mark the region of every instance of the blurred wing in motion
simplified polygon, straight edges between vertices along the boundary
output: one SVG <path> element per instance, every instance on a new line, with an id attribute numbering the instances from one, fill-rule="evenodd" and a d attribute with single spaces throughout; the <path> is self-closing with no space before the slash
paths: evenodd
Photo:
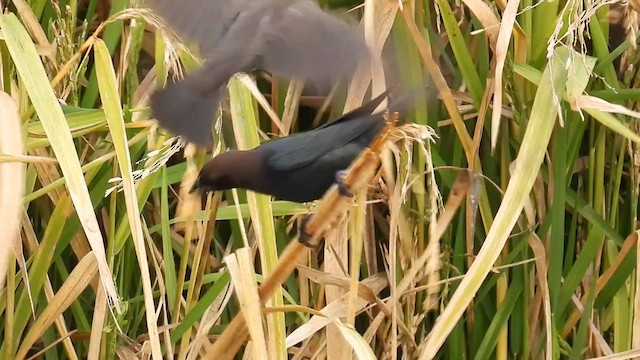
<path id="1" fill-rule="evenodd" d="M 201 145 L 210 144 L 210 129 L 213 122 L 213 116 L 229 78 L 238 72 L 248 72 L 254 70 L 264 70 L 280 76 L 300 78 L 313 84 L 318 89 L 329 89 L 333 83 L 346 75 L 351 75 L 360 61 L 370 55 L 363 39 L 356 28 L 319 8 L 315 1 L 309 0 L 151 0 L 151 7 L 165 19 L 182 36 L 198 43 L 206 62 L 202 68 L 191 74 L 183 81 L 170 85 L 152 95 L 151 104 L 153 113 L 160 125 Z"/>
<path id="2" fill-rule="evenodd" d="M 174 28 L 177 33 L 189 40 L 194 41 L 199 45 L 202 53 L 210 53 L 222 39 L 241 11 L 250 7 L 254 3 L 263 2 L 267 0 L 149 0 L 150 7 Z"/>

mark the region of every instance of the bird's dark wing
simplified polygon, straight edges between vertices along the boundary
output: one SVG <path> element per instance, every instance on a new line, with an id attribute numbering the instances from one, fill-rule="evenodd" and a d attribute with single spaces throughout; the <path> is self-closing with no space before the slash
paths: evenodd
<path id="1" fill-rule="evenodd" d="M 331 152 L 330 158 L 340 157 L 341 153 L 339 148 L 359 138 L 356 145 L 363 147 L 368 146 L 384 125 L 384 118 L 381 112 L 373 113 L 384 97 L 395 93 L 396 88 L 392 87 L 360 107 L 344 115 L 339 119 L 310 131 L 263 144 L 265 151 L 269 152 L 267 166 L 272 169 L 281 171 L 299 168 L 319 159 Z M 389 106 L 390 111 L 404 112 L 410 107 L 417 94 L 417 88 L 410 91 L 406 91 L 396 98 L 392 96 Z M 353 154 L 353 148 L 351 147 L 345 153 Z M 324 161 L 330 161 L 325 157 Z"/>
<path id="2" fill-rule="evenodd" d="M 176 134 L 181 135 L 190 141 L 206 147 L 211 143 L 211 128 L 214 121 L 214 116 L 224 91 L 228 78 L 242 66 L 239 60 L 225 56 L 211 59 L 203 66 L 187 77 L 182 81 L 175 83 L 169 83 L 166 88 L 157 91 L 151 96 L 150 103 L 153 115 L 161 126 Z"/>
<path id="3" fill-rule="evenodd" d="M 374 128 L 374 127 L 382 125 L 382 121 L 379 117 L 370 115 L 366 117 L 345 122 L 336 125 L 310 131 L 269 142 L 263 144 L 264 150 L 268 153 L 266 166 L 270 169 L 277 171 L 285 171 L 299 168 L 319 159 L 331 151 L 335 150 L 361 136 Z"/>
<path id="4" fill-rule="evenodd" d="M 294 76 L 302 78 L 321 87 L 329 85 L 335 80 L 342 76 L 353 73 L 359 61 L 369 56 L 369 52 L 364 42 L 364 38 L 355 27 L 319 8 L 315 2 L 310 0 L 289 1 L 288 7 L 280 5 L 280 11 L 275 11 L 272 16 L 262 19 L 258 33 L 260 37 L 260 41 L 256 43 L 255 53 L 261 60 L 261 68 L 280 76 Z"/>
<path id="5" fill-rule="evenodd" d="M 270 1 L 268 0 L 148 0 L 150 7 L 166 21 L 182 36 L 198 44 L 202 53 L 210 53 L 224 36 L 239 14 L 255 4 Z"/>
<path id="6" fill-rule="evenodd" d="M 392 89 L 387 89 L 380 95 L 361 106 L 345 114 L 335 121 L 326 123 L 311 131 L 279 139 L 276 144 L 265 143 L 264 145 L 273 145 L 274 151 L 270 157 L 267 165 L 274 170 L 289 170 L 303 166 L 324 156 L 329 152 L 352 141 L 377 125 L 381 125 L 382 121 L 378 116 L 372 115 L 378 106 Z"/>

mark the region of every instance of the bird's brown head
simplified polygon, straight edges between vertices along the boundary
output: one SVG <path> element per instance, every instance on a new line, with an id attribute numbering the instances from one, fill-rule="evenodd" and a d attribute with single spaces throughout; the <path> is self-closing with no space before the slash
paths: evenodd
<path id="1" fill-rule="evenodd" d="M 259 162 L 257 158 L 257 154 L 251 151 L 229 151 L 216 156 L 204 165 L 191 189 L 191 193 L 197 191 L 201 193 L 224 190 L 235 188 L 251 188 L 251 184 L 259 170 Z"/>

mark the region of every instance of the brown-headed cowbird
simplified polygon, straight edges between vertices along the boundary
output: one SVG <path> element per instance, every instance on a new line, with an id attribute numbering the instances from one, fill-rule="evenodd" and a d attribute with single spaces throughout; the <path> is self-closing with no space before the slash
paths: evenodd
<path id="1" fill-rule="evenodd" d="M 236 188 L 243 188 L 270 195 L 283 200 L 298 202 L 309 202 L 320 198 L 335 181 L 343 194 L 349 196 L 348 190 L 341 183 L 342 173 L 361 152 L 365 148 L 369 145 L 382 129 L 384 125 L 384 111 L 373 113 L 387 95 L 387 91 L 369 102 L 334 121 L 309 131 L 265 142 L 254 149 L 243 151 L 228 151 L 215 157 L 205 164 L 193 186 L 192 191 L 208 192 Z"/>
<path id="2" fill-rule="evenodd" d="M 206 60 L 205 65 L 178 83 L 171 83 L 153 95 L 150 102 L 153 113 L 161 126 L 199 145 L 208 145 L 211 141 L 211 130 L 215 110 L 219 104 L 225 87 L 230 77 L 235 73 L 262 70 L 280 76 L 300 78 L 319 88 L 325 89 L 342 76 L 352 73 L 360 60 L 365 59 L 369 54 L 363 37 L 355 27 L 325 12 L 313 0 L 150 0 L 151 7 L 182 35 L 196 42 Z"/>

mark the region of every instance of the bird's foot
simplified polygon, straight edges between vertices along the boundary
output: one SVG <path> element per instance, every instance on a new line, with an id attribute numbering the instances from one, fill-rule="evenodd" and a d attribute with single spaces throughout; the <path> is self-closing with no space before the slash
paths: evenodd
<path id="1" fill-rule="evenodd" d="M 348 186 L 344 183 L 344 179 L 346 175 L 347 172 L 345 170 L 341 170 L 336 172 L 335 180 L 340 194 L 341 195 L 345 197 L 351 198 L 354 196 L 351 192 Z"/>
<path id="2" fill-rule="evenodd" d="M 312 215 L 306 215 L 302 218 L 300 228 L 300 233 L 298 239 L 299 242 L 305 246 L 309 248 L 314 248 L 317 247 L 310 243 L 311 237 L 311 236 L 306 230 L 306 226 L 311 216 Z"/>

